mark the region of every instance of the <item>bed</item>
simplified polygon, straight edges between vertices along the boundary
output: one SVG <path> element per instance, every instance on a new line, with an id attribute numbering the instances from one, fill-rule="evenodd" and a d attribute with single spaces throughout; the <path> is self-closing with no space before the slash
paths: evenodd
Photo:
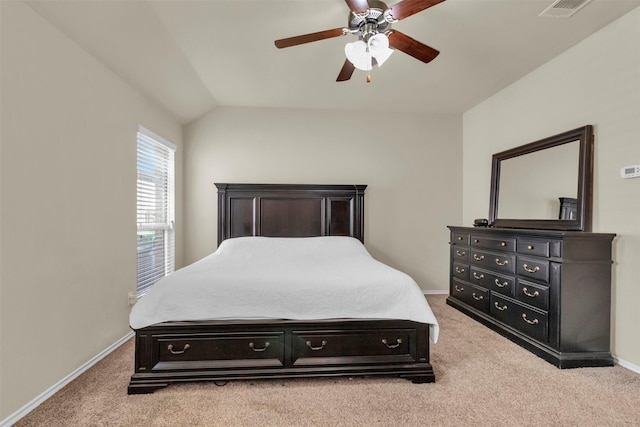
<path id="1" fill-rule="evenodd" d="M 149 393 L 174 383 L 204 381 L 224 382 L 237 379 L 254 379 L 385 375 L 405 377 L 415 383 L 435 382 L 435 375 L 429 359 L 429 344 L 437 340 L 438 324 L 420 290 L 410 277 L 373 259 L 364 248 L 364 185 L 216 184 L 218 191 L 218 249 L 209 256 L 162 279 L 133 308 L 129 322 L 135 333 L 135 370 L 128 387 L 128 394 Z M 362 270 L 368 271 L 371 278 L 365 280 Z"/>

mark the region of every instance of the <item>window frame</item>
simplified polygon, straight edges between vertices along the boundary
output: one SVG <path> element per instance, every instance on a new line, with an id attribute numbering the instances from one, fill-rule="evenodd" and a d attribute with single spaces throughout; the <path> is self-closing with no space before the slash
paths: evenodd
<path id="1" fill-rule="evenodd" d="M 143 296 L 160 279 L 171 273 L 175 270 L 175 159 L 176 145 L 138 124 L 136 139 L 136 217 L 137 263 L 136 294 L 137 298 Z M 150 249 L 148 243 L 141 240 L 141 232 L 148 234 L 152 233 Z M 155 196 L 149 196 L 149 192 L 145 193 L 140 189 L 156 188 L 160 184 Z M 148 210 L 142 216 L 140 210 L 145 201 L 147 206 L 152 202 L 153 208 Z M 149 222 L 141 221 L 142 217 L 148 215 L 154 219 Z M 159 245 L 154 242 L 159 231 L 163 238 L 158 239 Z M 161 252 L 161 262 L 155 258 Z M 142 170 L 141 164 L 147 165 L 146 170 Z M 141 163 L 141 155 L 147 156 Z M 158 217 L 162 217 L 162 221 L 157 221 Z M 148 247 L 141 251 L 142 246 Z"/>

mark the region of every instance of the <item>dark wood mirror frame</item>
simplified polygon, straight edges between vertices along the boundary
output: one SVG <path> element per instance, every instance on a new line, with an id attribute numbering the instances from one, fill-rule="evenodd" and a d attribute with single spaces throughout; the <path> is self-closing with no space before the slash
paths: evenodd
<path id="1" fill-rule="evenodd" d="M 593 184 L 593 125 L 582 127 L 492 155 L 492 170 L 489 217 L 489 224 L 495 227 L 562 230 L 591 232 Z M 498 207 L 500 184 L 501 161 L 579 140 L 579 162 L 577 182 L 577 205 L 576 218 L 571 220 L 529 219 L 515 219 L 499 218 Z"/>

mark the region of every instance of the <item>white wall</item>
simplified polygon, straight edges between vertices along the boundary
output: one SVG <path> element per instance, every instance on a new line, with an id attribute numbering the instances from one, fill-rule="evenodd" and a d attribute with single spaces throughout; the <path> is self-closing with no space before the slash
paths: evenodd
<path id="1" fill-rule="evenodd" d="M 274 183 L 368 184 L 365 196 L 365 244 L 374 257 L 410 274 L 424 290 L 446 290 L 448 286 L 448 231 L 445 225 L 461 223 L 461 116 L 429 116 L 409 114 L 386 114 L 382 117 L 365 113 L 337 111 L 219 108 L 185 127 L 185 259 L 188 264 L 215 250 L 217 239 L 217 204 L 215 182 Z"/>
<path id="2" fill-rule="evenodd" d="M 0 421 L 12 414 L 129 332 L 127 292 L 135 290 L 136 274 L 136 126 L 140 124 L 179 145 L 177 165 L 181 164 L 182 129 L 176 120 L 149 102 L 22 2 L 1 1 L 2 118 L 1 197 L 1 284 Z M 182 169 L 178 167 L 177 176 L 179 189 Z M 182 244 L 177 241 L 179 255 Z"/>
<path id="3" fill-rule="evenodd" d="M 620 179 L 620 167 L 640 163 L 640 7 L 625 16 L 464 114 L 463 121 L 463 222 L 468 225 L 475 218 L 488 216 L 489 190 L 492 154 L 503 150 L 588 124 L 595 126 L 595 159 L 593 232 L 618 233 L 614 242 L 612 344 L 612 350 L 617 357 L 636 366 L 640 366 L 640 312 L 639 308 L 640 294 L 638 263 L 640 256 L 640 179 Z"/>

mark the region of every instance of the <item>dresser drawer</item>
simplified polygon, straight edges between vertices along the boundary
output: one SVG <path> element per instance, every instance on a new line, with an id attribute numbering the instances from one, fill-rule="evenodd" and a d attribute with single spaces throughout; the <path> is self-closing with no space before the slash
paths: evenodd
<path id="1" fill-rule="evenodd" d="M 457 262 L 466 263 L 470 262 L 469 261 L 469 255 L 470 251 L 468 247 L 460 246 L 452 246 L 452 259 Z"/>
<path id="2" fill-rule="evenodd" d="M 470 242 L 471 246 L 479 248 L 491 249 L 509 252 L 516 252 L 516 240 L 513 238 L 493 238 L 476 235 L 471 235 Z"/>
<path id="3" fill-rule="evenodd" d="M 472 249 L 470 261 L 473 265 L 480 266 L 495 271 L 510 273 L 515 273 L 515 263 L 516 259 L 515 255 L 507 254 L 506 253 L 502 254 L 480 251 Z"/>
<path id="4" fill-rule="evenodd" d="M 469 245 L 469 241 L 470 235 L 467 233 L 454 232 L 453 234 L 452 232 L 452 242 L 450 242 L 454 245 Z"/>
<path id="5" fill-rule="evenodd" d="M 518 256 L 517 265 L 517 274 L 527 278 L 539 280 L 548 283 L 549 281 L 549 261 L 538 258 L 531 258 L 522 256 Z"/>
<path id="6" fill-rule="evenodd" d="M 514 300 L 492 292 L 490 310 L 491 315 L 498 320 L 524 333 L 534 339 L 544 343 L 548 343 L 548 313 L 525 305 Z"/>
<path id="7" fill-rule="evenodd" d="M 550 251 L 550 242 L 546 240 L 529 239 L 519 238 L 517 244 L 517 252 L 520 254 L 528 254 L 532 255 L 545 257 L 549 257 Z"/>
<path id="8" fill-rule="evenodd" d="M 522 280 L 518 280 L 516 295 L 516 299 L 517 299 L 527 304 L 534 306 L 543 310 L 549 310 L 549 288 L 547 287 Z"/>
<path id="9" fill-rule="evenodd" d="M 506 295 L 513 296 L 515 287 L 515 278 L 511 276 L 506 276 L 492 273 L 487 271 L 481 270 L 475 267 L 471 267 L 469 278 L 468 280 L 474 284 Z"/>
<path id="10" fill-rule="evenodd" d="M 154 360 L 157 362 L 152 370 L 176 369 L 176 365 L 190 361 L 203 361 L 202 367 L 209 369 L 231 367 L 256 366 L 256 361 L 260 360 L 260 365 L 267 367 L 283 366 L 284 360 L 284 332 L 275 334 L 271 333 L 257 333 L 248 335 L 222 334 L 184 336 L 178 335 L 154 336 Z"/>
<path id="11" fill-rule="evenodd" d="M 469 279 L 469 268 L 468 264 L 463 264 L 455 262 L 454 262 L 453 266 L 452 275 L 455 277 L 465 281 Z"/>
<path id="12" fill-rule="evenodd" d="M 486 289 L 472 285 L 468 283 L 464 283 L 454 279 L 452 285 L 450 292 L 451 296 L 483 312 L 488 313 L 489 311 L 489 291 Z"/>
<path id="13" fill-rule="evenodd" d="M 292 331 L 292 361 L 294 366 L 330 365 L 351 364 L 363 364 L 377 362 L 399 363 L 416 362 L 416 329 L 384 329 L 382 330 L 360 331 L 296 331 Z"/>

